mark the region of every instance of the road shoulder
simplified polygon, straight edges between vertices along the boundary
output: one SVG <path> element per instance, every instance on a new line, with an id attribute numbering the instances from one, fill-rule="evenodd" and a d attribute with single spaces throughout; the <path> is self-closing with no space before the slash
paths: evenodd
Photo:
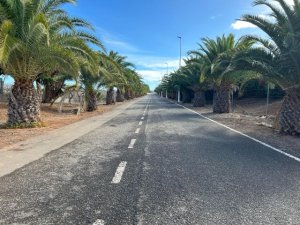
<path id="1" fill-rule="evenodd" d="M 63 146 L 75 140 L 99 127 L 110 120 L 123 112 L 128 108 L 140 100 L 139 98 L 121 105 L 112 110 L 101 115 L 88 118 L 68 125 L 46 133 L 6 147 L 0 151 L 0 177 L 4 176 L 32 162 L 41 158 L 46 154 Z"/>

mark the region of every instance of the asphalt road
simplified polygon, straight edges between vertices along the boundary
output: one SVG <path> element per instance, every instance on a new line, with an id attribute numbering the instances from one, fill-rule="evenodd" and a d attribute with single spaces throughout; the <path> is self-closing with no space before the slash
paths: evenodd
<path id="1" fill-rule="evenodd" d="M 78 224 L 111 225 L 175 225 L 196 224 L 237 225 L 300 224 L 300 163 L 269 148 L 211 122 L 181 107 L 153 95 L 148 95 L 116 117 L 93 131 L 0 179 L 0 225 L 18 224 L 47 225 L 53 224 L 72 225 Z"/>

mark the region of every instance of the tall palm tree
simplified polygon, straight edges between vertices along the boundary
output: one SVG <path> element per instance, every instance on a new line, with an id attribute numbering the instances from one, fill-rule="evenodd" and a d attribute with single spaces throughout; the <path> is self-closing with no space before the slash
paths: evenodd
<path id="1" fill-rule="evenodd" d="M 100 66 L 104 67 L 110 74 L 109 76 L 105 76 L 105 87 L 106 85 L 108 89 L 107 92 L 107 96 L 106 100 L 107 104 L 112 104 L 114 101 L 114 89 L 112 88 L 116 87 L 117 89 L 117 93 L 116 100 L 121 101 L 123 101 L 124 97 L 123 96 L 123 89 L 125 89 L 130 83 L 131 76 L 134 71 L 134 65 L 131 63 L 127 61 L 127 57 L 119 55 L 119 53 L 112 51 L 111 51 L 107 54 L 102 54 L 103 58 L 100 63 Z"/>
<path id="2" fill-rule="evenodd" d="M 98 72 L 94 71 L 86 65 L 82 65 L 80 72 L 80 79 L 84 87 L 83 88 L 85 92 L 85 97 L 87 102 L 86 109 L 89 113 L 90 112 L 97 110 L 98 106 L 97 101 L 97 93 L 96 88 L 101 78 L 101 77 Z"/>
<path id="3" fill-rule="evenodd" d="M 213 106 L 213 113 L 227 113 L 231 112 L 231 94 L 233 90 L 233 86 L 236 78 L 242 75 L 241 72 L 237 72 L 233 70 L 227 70 L 233 59 L 234 55 L 238 52 L 242 52 L 248 49 L 252 46 L 254 42 L 247 39 L 242 38 L 236 41 L 235 37 L 232 33 L 227 36 L 224 35 L 215 39 L 205 38 L 202 39 L 202 44 L 199 44 L 199 49 L 195 51 L 189 51 L 190 55 L 197 57 L 201 60 L 201 77 L 205 77 L 210 80 L 212 84 L 214 89 Z"/>
<path id="4" fill-rule="evenodd" d="M 87 111 L 93 111 L 97 109 L 97 97 L 98 93 L 97 89 L 104 86 L 111 88 L 112 83 L 116 80 L 117 73 L 115 72 L 120 70 L 120 65 L 114 61 L 108 56 L 107 56 L 105 52 L 101 52 L 96 54 L 97 60 L 92 61 L 88 61 L 82 64 L 80 74 L 80 78 L 83 88 L 85 91 L 85 95 L 87 103 Z"/>
<path id="5" fill-rule="evenodd" d="M 82 54 L 86 55 L 87 51 L 90 57 L 94 54 L 89 47 L 80 44 L 83 40 L 89 43 L 94 45 L 99 48 L 103 51 L 105 51 L 104 45 L 93 35 L 89 32 L 94 28 L 86 21 L 76 17 L 71 17 L 62 14 L 58 16 L 59 20 L 55 17 L 50 24 L 49 31 L 50 38 L 52 41 L 52 43 L 58 43 L 65 48 L 70 48 L 78 54 Z M 77 73 L 70 76 L 70 74 L 63 74 L 58 70 L 57 70 L 50 74 L 42 74 L 39 80 L 43 82 L 45 87 L 45 92 L 43 98 L 43 103 L 48 103 L 54 100 L 62 94 L 63 94 L 63 89 L 65 85 L 65 81 L 71 79 L 75 74 L 75 81 L 76 79 Z M 87 60 L 90 62 L 95 63 L 95 56 L 94 59 L 90 58 Z M 77 48 L 78 44 L 82 47 Z"/>
<path id="6" fill-rule="evenodd" d="M 142 94 L 143 85 L 144 85 L 141 77 L 135 70 L 131 69 L 127 69 L 125 74 L 127 81 L 125 85 L 124 86 L 125 94 L 125 98 L 130 99 L 128 98 L 133 98 L 141 96 Z"/>
<path id="7" fill-rule="evenodd" d="M 92 52 L 86 43 L 91 40 L 85 35 L 80 36 L 74 32 L 69 34 L 63 31 L 55 36 L 51 29 L 66 21 L 67 14 L 60 6 L 65 3 L 74 3 L 76 0 L 58 0 L 54 1 L 42 0 L 30 0 L 26 1 L 18 0 L 2 0 L 0 4 L 0 66 L 6 74 L 10 74 L 15 80 L 9 100 L 8 107 L 8 124 L 23 123 L 28 124 L 40 122 L 40 108 L 35 89 L 33 83 L 40 74 L 49 74 L 58 69 L 61 73 L 72 74 L 77 74 L 79 70 L 79 62 L 84 58 L 87 60 L 91 58 L 90 53 Z"/>
<path id="8" fill-rule="evenodd" d="M 300 134 L 300 122 L 299 118 L 300 112 L 300 4 L 299 0 L 294 0 L 292 6 L 287 4 L 287 2 L 283 0 L 275 0 L 271 1 L 263 0 L 254 1 L 254 6 L 266 6 L 271 12 L 268 18 L 260 16 L 250 15 L 244 15 L 240 20 L 254 24 L 268 35 L 266 39 L 251 35 L 249 35 L 246 39 L 255 40 L 261 45 L 248 51 L 248 52 L 238 55 L 236 60 L 236 64 L 243 68 L 250 69 L 257 71 L 263 75 L 265 79 L 269 80 L 281 86 L 286 91 L 286 95 L 281 108 L 279 120 L 281 129 L 282 132 L 292 134 Z"/>
<path id="9" fill-rule="evenodd" d="M 202 57 L 193 57 L 187 60 L 186 61 L 186 65 L 183 70 L 183 75 L 181 79 L 185 80 L 185 85 L 180 85 L 186 87 L 194 92 L 194 96 L 193 105 L 195 107 L 202 107 L 206 105 L 205 91 L 208 90 L 210 85 L 208 81 L 205 76 L 200 76 L 202 75 L 201 71 L 204 62 Z"/>

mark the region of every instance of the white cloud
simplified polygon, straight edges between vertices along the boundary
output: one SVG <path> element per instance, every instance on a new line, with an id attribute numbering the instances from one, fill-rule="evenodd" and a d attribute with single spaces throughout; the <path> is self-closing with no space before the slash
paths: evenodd
<path id="1" fill-rule="evenodd" d="M 167 70 L 168 67 L 169 69 L 169 71 L 175 70 L 179 68 L 179 58 L 173 57 L 164 57 L 147 55 L 129 54 L 128 57 L 129 60 L 139 67 L 141 67 L 147 69 L 155 70 L 158 69 L 158 70 L 163 69 Z M 182 59 L 182 67 L 184 64 L 184 59 Z"/>
<path id="2" fill-rule="evenodd" d="M 142 77 L 145 81 L 151 81 L 149 82 L 156 81 L 160 81 L 162 78 L 166 73 L 166 71 L 164 70 L 137 70 L 137 71 Z"/>
<path id="3" fill-rule="evenodd" d="M 250 23 L 243 21 L 238 20 L 231 24 L 231 27 L 236 30 L 251 28 L 256 28 L 256 26 Z"/>
<path id="4" fill-rule="evenodd" d="M 160 60 L 158 57 L 155 61 L 155 58 L 152 62 L 148 61 L 138 61 L 137 64 L 146 68 L 165 68 L 170 67 L 168 68 L 173 69 L 179 67 L 179 60 L 177 59 L 164 59 Z"/>
<path id="5" fill-rule="evenodd" d="M 215 20 L 223 16 L 222 14 L 217 14 L 219 15 L 212 15 L 210 18 L 211 20 Z"/>
<path id="6" fill-rule="evenodd" d="M 250 23 L 244 21 L 240 21 L 238 20 L 231 24 L 231 28 L 236 29 L 234 30 L 246 29 L 253 28 L 257 28 L 256 26 Z M 271 12 L 269 8 L 263 7 L 258 7 L 258 11 L 256 11 L 260 17 L 264 19 L 268 19 L 273 20 L 273 18 L 269 15 Z M 285 0 L 285 1 L 289 6 L 293 6 L 294 4 L 294 0 Z M 273 3 L 277 6 L 279 6 L 279 3 L 275 2 Z"/>
<path id="7" fill-rule="evenodd" d="M 121 40 L 121 38 L 119 38 L 119 35 L 113 34 L 104 29 L 100 27 L 96 26 L 95 28 L 97 33 L 99 34 L 105 46 L 107 46 L 111 49 L 113 49 L 117 51 L 130 52 L 138 52 L 139 50 L 138 48 L 131 44 L 125 41 Z"/>
<path id="8" fill-rule="evenodd" d="M 163 76 L 167 74 L 167 71 L 169 74 L 175 71 L 179 68 L 179 59 L 175 57 L 171 58 L 172 57 L 163 57 L 147 55 L 130 54 L 132 55 L 128 55 L 128 59 L 136 65 L 137 71 L 142 77 L 146 83 L 150 85 L 151 89 L 154 89 L 160 82 Z M 182 66 L 186 65 L 185 64 L 182 58 Z"/>
<path id="9" fill-rule="evenodd" d="M 112 38 L 107 36 L 103 36 L 103 40 L 105 44 L 110 46 L 113 49 L 120 49 L 124 51 L 137 52 L 138 50 L 139 49 L 134 46 L 126 42 L 118 40 Z"/>
<path id="10" fill-rule="evenodd" d="M 290 5 L 294 5 L 294 0 L 286 0 L 286 3 Z"/>

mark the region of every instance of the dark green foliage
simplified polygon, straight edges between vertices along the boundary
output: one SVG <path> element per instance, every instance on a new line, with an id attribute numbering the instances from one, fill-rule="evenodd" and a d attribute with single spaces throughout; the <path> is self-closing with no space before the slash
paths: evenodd
<path id="1" fill-rule="evenodd" d="M 240 97 L 249 98 L 266 98 L 267 96 L 268 85 L 267 83 L 260 80 L 253 79 L 255 80 L 250 80 L 245 84 L 242 92 L 240 95 Z M 270 86 L 270 98 L 276 99 L 279 98 L 283 98 L 285 94 L 285 93 L 280 86 L 276 85 L 277 86 L 271 85 Z"/>

